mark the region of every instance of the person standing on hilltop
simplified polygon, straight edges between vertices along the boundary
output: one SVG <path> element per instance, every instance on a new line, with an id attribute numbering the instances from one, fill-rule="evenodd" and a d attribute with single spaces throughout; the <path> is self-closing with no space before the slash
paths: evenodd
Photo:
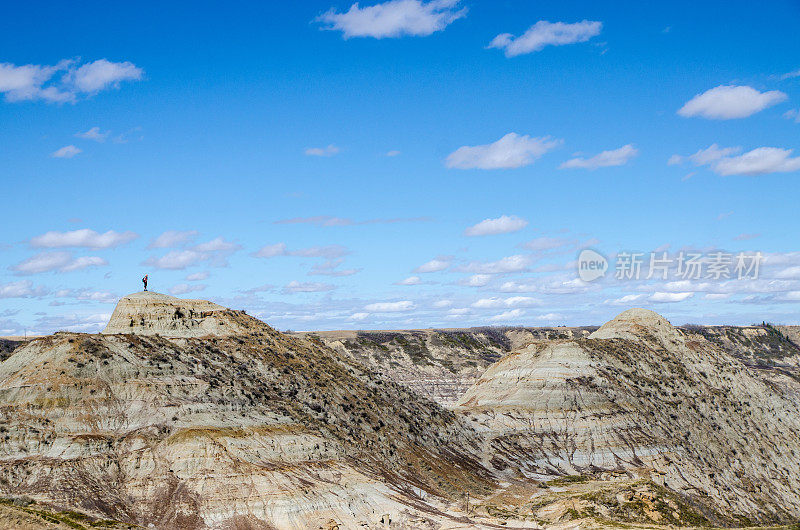
<path id="1" fill-rule="evenodd" d="M 142 279 L 142 281 L 144 285 L 144 291 L 147 291 L 148 275 L 146 274 Z"/>

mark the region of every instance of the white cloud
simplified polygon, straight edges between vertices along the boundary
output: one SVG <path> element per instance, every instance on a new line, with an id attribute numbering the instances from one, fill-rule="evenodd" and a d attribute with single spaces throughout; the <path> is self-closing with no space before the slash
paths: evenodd
<path id="1" fill-rule="evenodd" d="M 152 256 L 143 262 L 142 265 L 152 266 L 160 269 L 181 270 L 199 263 L 209 261 L 218 266 L 226 266 L 226 258 L 241 248 L 238 244 L 227 241 L 220 237 L 214 239 L 194 246 L 190 248 L 181 250 L 173 250 L 160 257 L 156 257 Z"/>
<path id="2" fill-rule="evenodd" d="M 488 284 L 492 280 L 492 275 L 488 274 L 475 274 L 459 282 L 463 285 L 474 287 L 482 287 Z"/>
<path id="3" fill-rule="evenodd" d="M 514 296 L 503 299 L 497 297 L 480 299 L 473 303 L 472 307 L 480 309 L 485 309 L 505 307 L 524 307 L 542 304 L 540 300 L 531 297 L 519 296 Z"/>
<path id="4" fill-rule="evenodd" d="M 503 299 L 498 298 L 488 298 L 484 299 L 480 299 L 473 303 L 471 307 L 483 309 L 492 308 L 504 307 Z"/>
<path id="5" fill-rule="evenodd" d="M 418 276 L 410 276 L 396 283 L 398 285 L 411 286 L 418 285 L 422 283 L 420 277 Z"/>
<path id="6" fill-rule="evenodd" d="M 221 236 L 204 243 L 199 244 L 194 247 L 194 250 L 205 253 L 228 252 L 234 251 L 239 249 L 241 246 L 233 242 L 225 241 Z"/>
<path id="7" fill-rule="evenodd" d="M 743 241 L 752 240 L 757 238 L 761 236 L 761 234 L 759 233 L 743 233 L 738 235 L 733 239 L 736 241 Z"/>
<path id="8" fill-rule="evenodd" d="M 617 149 L 604 151 L 588 159 L 579 157 L 566 161 L 559 166 L 560 169 L 579 168 L 594 170 L 601 167 L 607 167 L 620 166 L 624 165 L 638 154 L 638 150 L 631 144 L 629 144 Z"/>
<path id="9" fill-rule="evenodd" d="M 341 258 L 337 258 L 335 259 L 328 259 L 321 263 L 314 264 L 308 274 L 311 275 L 322 275 L 336 277 L 341 277 L 353 275 L 361 271 L 361 269 L 337 269 L 345 261 Z"/>
<path id="10" fill-rule="evenodd" d="M 0 284 L 0 299 L 11 298 L 27 298 L 40 297 L 47 294 L 48 290 L 43 287 L 34 287 L 33 283 L 29 280 L 23 280 L 15 282 L 11 282 L 4 284 Z"/>
<path id="11" fill-rule="evenodd" d="M 334 285 L 316 282 L 302 282 L 292 281 L 283 287 L 283 293 L 288 294 L 321 292 L 330 291 L 336 288 Z"/>
<path id="12" fill-rule="evenodd" d="M 552 322 L 562 320 L 566 318 L 564 315 L 556 313 L 546 313 L 548 314 L 539 315 L 535 317 L 537 320 L 548 321 Z"/>
<path id="13" fill-rule="evenodd" d="M 90 267 L 95 267 L 107 265 L 109 263 L 104 259 L 99 257 L 83 256 L 75 259 L 71 262 L 59 269 L 62 272 L 66 272 L 84 269 Z"/>
<path id="14" fill-rule="evenodd" d="M 91 94 L 111 87 L 118 88 L 121 81 L 140 80 L 144 71 L 137 67 L 133 63 L 127 62 L 114 63 L 105 59 L 101 59 L 83 65 L 76 69 L 70 71 L 66 77 L 78 91 Z"/>
<path id="15" fill-rule="evenodd" d="M 107 261 L 99 257 L 82 257 L 74 258 L 71 253 L 62 251 L 44 252 L 35 255 L 25 260 L 9 269 L 20 274 L 34 274 L 53 271 L 64 272 L 68 272 L 91 267 L 107 265 Z"/>
<path id="16" fill-rule="evenodd" d="M 800 109 L 791 109 L 787 111 L 783 114 L 784 119 L 785 118 L 793 121 L 796 123 L 800 123 Z"/>
<path id="17" fill-rule="evenodd" d="M 727 212 L 723 212 L 717 215 L 716 219 L 719 221 L 725 220 L 731 216 L 736 212 L 732 211 L 729 211 Z"/>
<path id="18" fill-rule="evenodd" d="M 515 232 L 521 230 L 528 225 L 528 221 L 517 216 L 513 216 L 502 215 L 501 217 L 492 219 L 486 219 L 466 229 L 464 233 L 467 236 L 479 236 L 501 234 Z"/>
<path id="19" fill-rule="evenodd" d="M 388 302 L 380 302 L 366 305 L 364 308 L 367 312 L 381 313 L 400 312 L 409 311 L 415 308 L 415 304 L 411 301 L 405 300 L 406 301 Z"/>
<path id="20" fill-rule="evenodd" d="M 350 320 L 359 321 L 365 320 L 365 319 L 369 317 L 369 313 L 363 312 L 353 313 L 349 318 Z"/>
<path id="21" fill-rule="evenodd" d="M 533 283 L 525 283 L 513 281 L 507 281 L 502 284 L 500 288 L 501 292 L 516 292 L 520 293 L 531 292 L 535 292 L 539 290 L 537 284 Z"/>
<path id="22" fill-rule="evenodd" d="M 4 93 L 6 101 L 13 102 L 31 100 L 43 100 L 47 102 L 76 102 L 81 95 L 90 96 L 109 88 L 117 88 L 122 81 L 140 80 L 144 71 L 129 62 L 112 62 L 105 59 L 95 61 L 78 66 L 76 60 L 63 60 L 54 66 L 36 65 L 25 65 L 19 66 L 9 63 L 0 63 L 0 93 Z"/>
<path id="23" fill-rule="evenodd" d="M 715 143 L 705 149 L 699 150 L 699 151 L 688 157 L 695 165 L 706 165 L 717 161 L 723 158 L 731 156 L 741 151 L 740 147 L 721 148 Z"/>
<path id="24" fill-rule="evenodd" d="M 680 292 L 676 293 L 668 292 L 654 292 L 649 298 L 650 301 L 661 303 L 666 303 L 679 302 L 687 299 L 693 296 L 695 294 L 692 292 Z"/>
<path id="25" fill-rule="evenodd" d="M 796 251 L 795 252 L 781 253 L 775 253 L 767 254 L 766 260 L 769 265 L 785 265 L 800 264 L 800 252 Z"/>
<path id="26" fill-rule="evenodd" d="M 703 149 L 688 157 L 696 166 L 707 165 L 716 173 L 723 176 L 736 175 L 757 175 L 780 172 L 791 172 L 800 170 L 800 157 L 791 157 L 793 150 L 770 147 L 761 147 L 737 156 L 732 156 L 741 151 L 740 147 L 721 148 L 717 144 L 713 144 L 707 148 Z"/>
<path id="27" fill-rule="evenodd" d="M 82 150 L 73 145 L 68 145 L 55 150 L 50 156 L 54 158 L 71 158 L 78 154 L 82 152 Z"/>
<path id="28" fill-rule="evenodd" d="M 667 163 L 669 165 L 678 165 L 682 163 L 684 158 L 680 155 L 675 154 L 670 156 Z"/>
<path id="29" fill-rule="evenodd" d="M 493 262 L 471 262 L 460 269 L 466 272 L 474 272 L 480 274 L 500 274 L 523 271 L 531 264 L 531 258 L 523 255 L 512 255 Z"/>
<path id="30" fill-rule="evenodd" d="M 8 63 L 0 63 L 0 92 L 4 93 L 7 101 L 15 101 L 28 99 L 32 99 L 39 86 L 52 76 L 54 67 L 47 67 L 36 65 L 30 65 L 18 66 Z"/>
<path id="31" fill-rule="evenodd" d="M 193 240 L 198 235 L 198 231 L 190 230 L 185 231 L 167 230 L 149 243 L 147 248 L 151 249 L 156 248 L 170 248 L 179 246 L 187 243 Z"/>
<path id="32" fill-rule="evenodd" d="M 686 117 L 700 116 L 709 119 L 734 119 L 748 117 L 766 108 L 781 102 L 787 99 L 787 95 L 780 91 L 773 91 L 761 92 L 749 86 L 722 85 L 695 96 L 678 111 L 679 115 Z"/>
<path id="33" fill-rule="evenodd" d="M 799 77 L 800 77 L 800 69 L 793 71 L 784 74 L 780 76 L 780 79 L 783 80 Z"/>
<path id="34" fill-rule="evenodd" d="M 347 12 L 340 13 L 332 9 L 318 17 L 317 21 L 329 24 L 324 29 L 342 31 L 344 38 L 361 37 L 384 38 L 389 37 L 400 37 L 405 35 L 418 36 L 426 36 L 443 29 L 454 21 L 466 15 L 466 9 L 456 10 L 458 0 L 433 0 L 426 2 L 418 0 L 391 0 L 386 2 L 361 8 L 358 3 L 353 4 Z"/>
<path id="35" fill-rule="evenodd" d="M 443 300 L 439 300 L 433 303 L 434 308 L 443 308 L 451 306 L 454 303 L 450 300 L 445 299 Z"/>
<path id="36" fill-rule="evenodd" d="M 560 293 L 558 294 L 585 292 L 588 288 L 590 284 L 584 282 L 578 278 L 574 278 L 569 280 L 564 280 L 556 279 L 545 283 L 542 287 L 542 292 L 549 293 Z"/>
<path id="37" fill-rule="evenodd" d="M 784 269 L 776 274 L 775 278 L 786 279 L 800 279 L 800 266 L 793 266 Z"/>
<path id="38" fill-rule="evenodd" d="M 37 319 L 37 328 L 42 332 L 50 333 L 59 330 L 64 330 L 80 332 L 98 332 L 107 324 L 111 315 L 107 313 L 89 315 L 70 315 L 44 316 Z"/>
<path id="39" fill-rule="evenodd" d="M 607 300 L 603 303 L 614 305 L 628 305 L 639 300 L 646 295 L 640 294 L 632 295 L 626 295 L 616 299 Z"/>
<path id="40" fill-rule="evenodd" d="M 510 307 L 523 306 L 541 305 L 542 301 L 538 299 L 530 297 L 520 296 L 515 296 L 504 299 L 505 305 Z"/>
<path id="41" fill-rule="evenodd" d="M 140 126 L 136 126 L 118 135 L 113 138 L 113 142 L 119 144 L 125 144 L 131 141 L 140 141 L 144 139 L 142 132 L 141 132 L 143 128 Z"/>
<path id="42" fill-rule="evenodd" d="M 414 269 L 414 273 L 430 273 L 442 271 L 446 269 L 450 266 L 451 260 L 446 257 L 440 257 L 435 259 L 434 259 L 427 262 Z"/>
<path id="43" fill-rule="evenodd" d="M 119 299 L 118 295 L 109 291 L 96 291 L 86 288 L 80 289 L 62 289 L 53 294 L 58 298 L 72 298 L 81 301 L 91 301 L 103 303 L 117 303 Z"/>
<path id="44" fill-rule="evenodd" d="M 491 144 L 472 146 L 462 146 L 447 156 L 446 163 L 447 168 L 468 169 L 506 169 L 517 168 L 529 165 L 548 151 L 560 145 L 563 141 L 546 137 L 533 138 L 527 135 L 521 136 L 513 132 L 507 134 L 497 141 Z"/>
<path id="45" fill-rule="evenodd" d="M 674 281 L 670 281 L 665 283 L 662 288 L 666 291 L 675 293 L 688 292 L 699 292 L 707 290 L 713 285 L 708 282 L 703 282 L 695 283 L 689 280 L 676 280 Z"/>
<path id="46" fill-rule="evenodd" d="M 503 49 L 507 58 L 523 54 L 539 51 L 549 45 L 556 46 L 585 42 L 595 36 L 599 35 L 602 29 L 602 22 L 585 20 L 572 24 L 560 22 L 553 23 L 542 20 L 534 24 L 520 36 L 516 37 L 509 33 L 497 35 L 487 47 Z"/>
<path id="47" fill-rule="evenodd" d="M 130 231 L 122 232 L 117 232 L 110 230 L 102 234 L 90 229 L 81 229 L 79 230 L 63 232 L 51 231 L 31 239 L 30 245 L 39 248 L 57 248 L 76 247 L 97 249 L 114 248 L 128 243 L 138 238 L 138 234 Z"/>
<path id="48" fill-rule="evenodd" d="M 306 148 L 304 152 L 307 156 L 318 156 L 327 157 L 332 156 L 340 152 L 340 149 L 336 146 L 331 144 L 326 147 L 318 148 L 320 147 Z"/>
<path id="49" fill-rule="evenodd" d="M 286 255 L 286 248 L 287 248 L 285 243 L 276 243 L 276 244 L 264 246 L 257 251 L 253 254 L 255 257 L 264 258 L 270 258 L 278 256 Z"/>
<path id="50" fill-rule="evenodd" d="M 350 253 L 348 249 L 340 245 L 315 246 L 294 250 L 288 250 L 286 244 L 281 242 L 276 244 L 266 245 L 251 255 L 255 257 L 264 258 L 270 258 L 280 256 L 290 256 L 316 258 L 323 258 L 331 260 L 341 257 Z"/>
<path id="51" fill-rule="evenodd" d="M 4 93 L 6 101 L 12 102 L 41 99 L 50 102 L 62 102 L 74 99 L 74 95 L 54 85 L 47 87 L 43 86 L 58 72 L 64 71 L 70 67 L 72 61 L 64 60 L 53 66 L 33 65 L 25 65 L 19 66 L 9 63 L 0 63 L 0 92 Z"/>
<path id="52" fill-rule="evenodd" d="M 176 296 L 188 293 L 193 292 L 201 291 L 206 289 L 208 285 L 202 284 L 190 284 L 182 283 L 174 286 L 169 289 L 170 293 Z"/>
<path id="53" fill-rule="evenodd" d="M 153 257 L 148 258 L 143 264 L 155 267 L 159 269 L 181 270 L 201 262 L 207 260 L 208 256 L 203 253 L 188 249 L 186 250 L 174 250 L 169 252 L 163 256 L 157 258 Z"/>
<path id="54" fill-rule="evenodd" d="M 84 139 L 91 140 L 98 142 L 104 142 L 110 133 L 110 131 L 102 132 L 99 127 L 95 126 L 84 132 L 75 134 L 76 137 Z"/>
<path id="55" fill-rule="evenodd" d="M 314 246 L 287 252 L 287 255 L 293 256 L 319 258 L 332 259 L 339 258 L 350 253 L 350 252 L 347 248 L 340 245 L 329 245 L 325 246 Z"/>
<path id="56" fill-rule="evenodd" d="M 739 156 L 721 159 L 713 166 L 713 170 L 722 176 L 735 175 L 756 175 L 780 172 L 791 172 L 800 170 L 800 157 L 790 157 L 792 150 L 769 147 L 760 147 L 752 150 Z"/>
<path id="57" fill-rule="evenodd" d="M 189 281 L 201 281 L 206 279 L 209 277 L 209 273 L 207 271 L 203 271 L 201 272 L 193 273 L 186 276 L 186 280 Z"/>
<path id="58" fill-rule="evenodd" d="M 402 153 L 398 150 L 389 150 L 385 155 L 385 156 L 390 157 L 395 157 L 401 154 Z"/>
<path id="59" fill-rule="evenodd" d="M 520 309 L 511 309 L 513 310 L 506 311 L 502 313 L 489 318 L 490 321 L 496 322 L 500 322 L 512 320 L 517 319 L 525 315 L 525 311 Z"/>
<path id="60" fill-rule="evenodd" d="M 513 292 L 520 293 L 537 292 L 551 294 L 571 294 L 585 292 L 590 289 L 590 285 L 582 281 L 578 278 L 572 278 L 569 276 L 564 275 L 537 279 L 526 283 L 511 281 L 503 283 L 499 289 L 503 292 Z"/>

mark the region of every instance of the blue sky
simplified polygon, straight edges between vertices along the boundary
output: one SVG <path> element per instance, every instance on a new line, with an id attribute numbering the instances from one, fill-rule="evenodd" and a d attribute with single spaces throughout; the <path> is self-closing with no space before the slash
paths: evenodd
<path id="1" fill-rule="evenodd" d="M 0 174 L 6 192 L 0 229 L 0 334 L 101 329 L 119 296 L 139 290 L 145 272 L 154 291 L 211 299 L 255 314 L 281 329 L 401 328 L 438 326 L 599 324 L 631 305 L 649 307 L 678 323 L 800 322 L 800 252 L 797 235 L 800 164 L 800 4 L 776 1 L 755 10 L 750 2 L 664 3 L 419 1 L 386 2 L 212 3 L 139 3 L 122 8 L 98 2 L 42 8 L 18 3 L 4 8 L 0 23 Z M 643 253 L 645 269 L 653 250 L 677 262 L 680 253 L 763 253 L 758 278 L 670 277 L 633 280 L 615 278 L 618 253 Z M 591 282 L 579 281 L 575 261 L 582 248 L 592 248 L 610 260 L 607 276 Z"/>

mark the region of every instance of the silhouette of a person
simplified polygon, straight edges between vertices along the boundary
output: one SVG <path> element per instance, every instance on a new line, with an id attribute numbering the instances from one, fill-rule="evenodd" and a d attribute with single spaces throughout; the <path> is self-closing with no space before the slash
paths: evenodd
<path id="1" fill-rule="evenodd" d="M 142 281 L 144 285 L 144 291 L 147 291 L 148 275 L 145 275 L 142 279 Z"/>

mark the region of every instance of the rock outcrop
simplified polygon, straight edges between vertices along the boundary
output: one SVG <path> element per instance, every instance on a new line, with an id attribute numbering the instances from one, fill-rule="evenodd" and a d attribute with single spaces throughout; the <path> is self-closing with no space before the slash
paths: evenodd
<path id="1" fill-rule="evenodd" d="M 242 327 L 239 319 L 235 318 L 236 312 L 214 303 L 204 300 L 196 300 L 182 299 L 150 291 L 143 291 L 123 297 L 117 305 L 103 334 L 161 335 L 167 337 L 187 337 L 226 336 L 245 333 L 250 330 L 246 327 Z"/>
<path id="2" fill-rule="evenodd" d="M 603 325 L 588 337 L 592 339 L 612 339 L 617 338 L 635 341 L 646 340 L 654 340 L 666 347 L 674 346 L 681 342 L 681 333 L 660 315 L 652 311 L 640 308 L 633 308 L 623 312 L 613 319 Z"/>

